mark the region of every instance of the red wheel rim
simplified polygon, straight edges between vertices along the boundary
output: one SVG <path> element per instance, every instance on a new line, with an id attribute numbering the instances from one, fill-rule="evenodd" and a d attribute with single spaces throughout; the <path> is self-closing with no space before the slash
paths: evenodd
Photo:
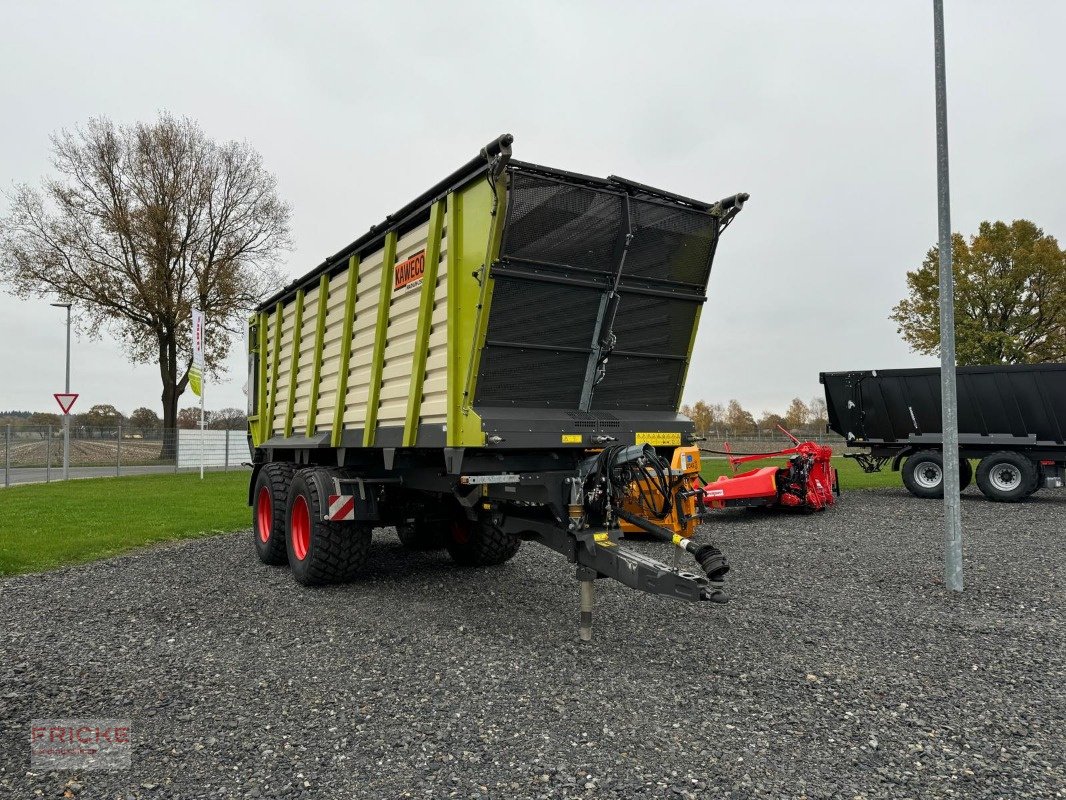
<path id="1" fill-rule="evenodd" d="M 306 558 L 309 547 L 310 537 L 310 517 L 307 503 L 303 495 L 297 495 L 293 504 L 291 516 L 290 535 L 293 547 L 293 551 L 297 559 L 302 561 Z"/>
<path id="2" fill-rule="evenodd" d="M 260 540 L 265 543 L 269 540 L 272 528 L 272 499 L 270 489 L 264 486 L 258 494 L 256 514 L 258 532 Z"/>
<path id="3" fill-rule="evenodd" d="M 460 521 L 456 520 L 451 523 L 451 529 L 452 539 L 456 544 L 463 545 L 469 543 L 469 523 L 465 520 Z"/>

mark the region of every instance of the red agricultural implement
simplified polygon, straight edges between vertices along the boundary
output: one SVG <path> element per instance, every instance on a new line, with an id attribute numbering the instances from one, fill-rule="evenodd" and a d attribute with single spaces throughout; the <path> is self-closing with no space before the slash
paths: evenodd
<path id="1" fill-rule="evenodd" d="M 728 476 L 723 476 L 710 483 L 704 483 L 696 478 L 695 489 L 702 493 L 703 505 L 710 508 L 743 507 L 773 507 L 821 510 L 835 503 L 835 497 L 839 495 L 839 484 L 836 470 L 831 464 L 832 448 L 811 441 L 801 442 L 782 428 L 783 432 L 795 443 L 793 447 L 769 453 L 733 454 L 727 444 L 724 452 L 734 473 L 738 465 L 788 455 L 788 463 L 786 467 L 767 466 Z"/>

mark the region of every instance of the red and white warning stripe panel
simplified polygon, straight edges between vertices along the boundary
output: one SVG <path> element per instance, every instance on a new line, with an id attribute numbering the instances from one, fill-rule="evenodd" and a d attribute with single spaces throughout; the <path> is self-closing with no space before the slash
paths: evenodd
<path id="1" fill-rule="evenodd" d="M 334 522 L 345 521 L 354 521 L 355 517 L 355 495 L 330 495 L 328 513 L 326 517 L 326 521 Z"/>

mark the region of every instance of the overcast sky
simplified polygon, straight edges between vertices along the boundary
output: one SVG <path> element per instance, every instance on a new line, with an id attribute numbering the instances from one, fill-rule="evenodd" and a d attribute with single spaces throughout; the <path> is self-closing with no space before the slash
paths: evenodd
<path id="1" fill-rule="evenodd" d="M 0 0 L 0 188 L 37 181 L 49 170 L 49 133 L 103 114 L 123 123 L 152 119 L 161 109 L 195 118 L 212 138 L 245 140 L 261 152 L 293 211 L 289 275 L 302 274 L 476 154 L 482 145 L 503 131 L 515 134 L 515 158 L 596 175 L 617 174 L 708 201 L 746 190 L 752 200 L 724 236 L 712 274 L 685 398 L 741 402 L 755 413 L 819 394 L 818 371 L 934 364 L 909 352 L 886 316 L 905 291 L 904 272 L 917 266 L 937 237 L 931 1 L 807 2 L 592 2 L 302 3 L 226 2 L 30 3 Z M 953 229 L 971 233 L 982 219 L 1028 218 L 1058 237 L 1066 237 L 1066 97 L 1066 2 L 946 1 Z M 61 310 L 0 294 L 0 409 L 55 410 L 51 394 L 62 389 L 64 335 Z M 139 405 L 160 408 L 158 368 L 130 365 L 113 342 L 82 337 L 74 339 L 73 390 L 82 393 L 78 409 L 110 402 L 126 413 Z M 208 407 L 244 406 L 242 343 L 237 343 L 227 383 L 208 387 Z"/>

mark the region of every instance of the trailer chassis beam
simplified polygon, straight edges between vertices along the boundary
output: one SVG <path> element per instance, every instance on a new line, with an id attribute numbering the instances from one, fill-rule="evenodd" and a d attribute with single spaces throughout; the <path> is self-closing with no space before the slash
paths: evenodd
<path id="1" fill-rule="evenodd" d="M 502 530 L 527 540 L 535 541 L 567 557 L 569 561 L 593 571 L 599 576 L 615 579 L 627 586 L 650 594 L 661 595 L 694 602 L 705 601 L 724 603 L 729 600 L 720 582 L 714 582 L 693 572 L 677 570 L 662 562 L 619 544 L 621 529 L 587 528 L 572 533 L 551 520 L 527 518 L 509 515 L 502 522 Z"/>

